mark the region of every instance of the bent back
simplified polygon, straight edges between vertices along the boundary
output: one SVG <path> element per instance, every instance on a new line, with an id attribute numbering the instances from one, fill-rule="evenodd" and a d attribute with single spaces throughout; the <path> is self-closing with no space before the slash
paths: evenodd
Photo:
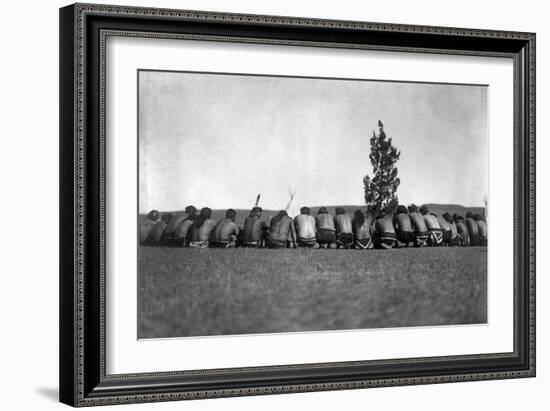
<path id="1" fill-rule="evenodd" d="M 378 218 L 375 223 L 375 230 L 377 234 L 388 233 L 395 233 L 395 230 L 392 221 L 388 218 Z"/>
<path id="2" fill-rule="evenodd" d="M 274 239 L 280 241 L 287 241 L 290 233 L 293 222 L 291 218 L 287 216 L 284 216 L 280 218 L 276 217 L 272 220 L 270 230 L 270 236 Z"/>
<path id="3" fill-rule="evenodd" d="M 315 238 L 316 232 L 315 228 L 316 224 L 315 219 L 313 216 L 305 214 L 301 214 L 295 217 L 295 226 L 297 234 L 299 238 Z"/>
<path id="4" fill-rule="evenodd" d="M 404 213 L 400 213 L 395 216 L 395 221 L 398 229 L 403 232 L 413 232 L 413 226 L 411 220 L 411 219 L 408 214 Z"/>
<path id="5" fill-rule="evenodd" d="M 351 219 L 348 215 L 344 214 L 338 214 L 334 217 L 335 227 L 337 232 L 340 233 L 352 233 L 352 226 Z"/>
<path id="6" fill-rule="evenodd" d="M 267 223 L 262 217 L 258 216 L 249 216 L 245 218 L 243 238 L 245 242 L 257 242 L 262 240 L 263 232 L 267 227 Z"/>
<path id="7" fill-rule="evenodd" d="M 423 233 L 427 232 L 427 227 L 424 220 L 423 216 L 418 212 L 413 212 L 409 214 L 410 219 L 415 232 L 419 233 Z"/>
<path id="8" fill-rule="evenodd" d="M 478 236 L 479 234 L 479 228 L 475 220 L 471 218 L 466 218 L 466 225 L 468 229 L 470 237 L 471 236 Z"/>
<path id="9" fill-rule="evenodd" d="M 238 234 L 239 230 L 235 222 L 228 218 L 222 220 L 217 223 L 214 230 L 212 234 L 212 238 L 216 241 L 227 241 L 231 240 L 231 236 L 235 236 L 235 239 Z"/>
<path id="10" fill-rule="evenodd" d="M 483 220 L 476 220 L 477 223 L 479 235 L 485 238 L 487 238 L 487 225 L 485 221 Z"/>
<path id="11" fill-rule="evenodd" d="M 317 229 L 325 229 L 335 231 L 334 219 L 332 215 L 327 213 L 322 213 L 324 214 L 318 214 L 316 217 L 316 221 Z"/>
<path id="12" fill-rule="evenodd" d="M 441 229 L 437 217 L 431 214 L 425 214 L 424 216 L 423 214 L 424 221 L 428 230 L 439 229 Z"/>

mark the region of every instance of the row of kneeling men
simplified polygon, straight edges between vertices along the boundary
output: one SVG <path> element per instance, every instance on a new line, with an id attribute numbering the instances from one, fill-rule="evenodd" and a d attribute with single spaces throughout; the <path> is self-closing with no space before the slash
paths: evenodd
<path id="1" fill-rule="evenodd" d="M 456 214 L 452 216 L 447 212 L 440 216 L 430 213 L 426 205 L 418 209 L 414 204 L 407 207 L 400 205 L 395 213 L 376 216 L 371 212 L 365 213 L 358 208 L 352 218 L 340 207 L 336 208 L 334 217 L 325 207 L 319 208 L 317 215 L 313 218 L 308 207 L 302 207 L 299 214 L 293 220 L 284 209 L 270 219 L 262 215 L 262 207 L 254 207 L 246 218 L 242 228 L 235 223 L 236 211 L 232 209 L 226 211 L 225 218 L 218 221 L 212 219 L 212 209 L 205 207 L 197 215 L 197 209 L 193 206 L 188 206 L 184 215 L 174 216 L 170 213 L 161 214 L 155 210 L 151 211 L 140 228 L 140 243 L 145 245 L 204 248 L 228 248 L 239 247 L 262 248 L 353 248 L 361 250 L 374 248 L 383 249 L 399 247 L 448 246 L 470 246 L 487 245 L 487 224 L 482 216 L 467 213 L 465 218 Z"/>

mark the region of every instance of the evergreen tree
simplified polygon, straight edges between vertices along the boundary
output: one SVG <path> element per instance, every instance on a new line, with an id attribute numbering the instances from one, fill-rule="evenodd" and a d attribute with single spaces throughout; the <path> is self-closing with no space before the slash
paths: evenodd
<path id="1" fill-rule="evenodd" d="M 378 123 L 379 131 L 378 136 L 374 131 L 370 140 L 371 148 L 369 158 L 373 168 L 373 176 L 366 175 L 363 179 L 365 203 L 376 215 L 390 213 L 394 213 L 398 204 L 397 189 L 400 184 L 396 163 L 399 159 L 401 153 L 392 144 L 392 139 L 387 137 L 384 131 L 382 122 L 379 119 Z"/>

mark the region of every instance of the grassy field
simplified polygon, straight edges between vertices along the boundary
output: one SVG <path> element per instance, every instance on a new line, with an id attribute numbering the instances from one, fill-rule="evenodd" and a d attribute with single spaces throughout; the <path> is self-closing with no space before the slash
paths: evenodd
<path id="1" fill-rule="evenodd" d="M 487 322 L 487 251 L 485 247 L 456 248 L 435 248 L 361 251 L 349 250 L 325 250 L 185 249 L 140 247 L 138 254 L 138 338 L 148 338 L 327 330 L 483 323 Z"/>

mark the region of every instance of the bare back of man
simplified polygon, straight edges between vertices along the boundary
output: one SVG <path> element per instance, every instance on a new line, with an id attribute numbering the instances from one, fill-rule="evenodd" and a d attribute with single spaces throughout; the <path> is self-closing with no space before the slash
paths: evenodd
<path id="1" fill-rule="evenodd" d="M 478 220 L 477 222 L 479 235 L 485 238 L 487 238 L 487 226 L 486 222 L 482 220 Z"/>
<path id="2" fill-rule="evenodd" d="M 370 249 L 373 247 L 372 240 L 372 216 L 370 215 L 365 216 L 361 210 L 356 210 L 354 214 L 354 219 L 352 220 L 352 224 L 355 242 L 355 248 L 361 250 Z"/>
<path id="3" fill-rule="evenodd" d="M 476 215 L 475 220 L 478 227 L 479 243 L 479 245 L 487 245 L 487 232 L 488 232 L 487 228 L 487 224 L 482 218 L 480 215 Z"/>
<path id="4" fill-rule="evenodd" d="M 459 237 L 459 241 L 461 246 L 469 246 L 470 244 L 469 230 L 468 229 L 464 219 L 460 216 L 455 216 L 455 222 L 457 230 Z"/>
<path id="5" fill-rule="evenodd" d="M 185 213 L 180 213 L 182 214 L 175 215 L 170 221 L 167 226 L 165 230 L 164 235 L 167 239 L 172 239 L 176 237 L 176 233 L 178 226 L 189 216 Z"/>
<path id="6" fill-rule="evenodd" d="M 216 225 L 216 222 L 210 218 L 212 213 L 212 209 L 206 207 L 201 210 L 199 216 L 195 220 L 193 225 L 191 229 L 191 240 L 189 246 L 195 248 L 204 248 L 208 247 L 211 234 L 214 229 Z"/>
<path id="7" fill-rule="evenodd" d="M 207 219 L 200 227 L 195 227 L 193 231 L 192 237 L 192 241 L 208 241 L 210 238 L 210 236 L 216 225 L 215 221 L 211 219 Z"/>
<path id="8" fill-rule="evenodd" d="M 141 223 L 139 227 L 139 240 L 141 244 L 147 244 L 149 236 L 150 236 L 151 232 L 155 226 L 160 220 L 160 213 L 156 210 L 151 210 L 147 215 L 146 220 Z"/>
<path id="9" fill-rule="evenodd" d="M 296 247 L 296 233 L 293 221 L 287 214 L 285 210 L 280 211 L 278 215 L 272 219 L 270 227 L 269 240 L 269 248 L 283 248 L 287 247 L 289 239 L 293 247 Z"/>
<path id="10" fill-rule="evenodd" d="M 451 230 L 451 238 L 450 245 L 455 246 L 461 245 L 460 244 L 460 238 L 458 232 L 457 224 L 453 221 L 449 222 L 449 223 Z"/>
<path id="11" fill-rule="evenodd" d="M 408 247 L 414 246 L 415 242 L 415 238 L 412 221 L 408 213 L 407 208 L 401 205 L 397 208 L 397 212 L 394 217 L 393 221 L 399 246 L 403 246 Z"/>
<path id="12" fill-rule="evenodd" d="M 229 218 L 225 218 L 217 223 L 211 235 L 210 246 L 214 248 L 231 248 L 235 247 L 237 238 L 239 233 L 239 228 L 233 220 Z"/>
<path id="13" fill-rule="evenodd" d="M 190 218 L 187 218 L 180 223 L 176 229 L 174 236 L 175 239 L 179 241 L 181 246 L 186 246 L 188 243 L 189 237 L 188 239 L 188 234 L 190 234 L 190 228 L 193 226 L 194 220 Z"/>
<path id="14" fill-rule="evenodd" d="M 437 219 L 438 221 L 440 226 L 443 233 L 443 245 L 447 246 L 450 245 L 453 235 L 450 223 L 442 216 L 437 215 Z"/>
<path id="15" fill-rule="evenodd" d="M 251 211 L 250 215 L 245 218 L 243 233 L 242 246 L 255 248 L 264 246 L 266 233 L 269 227 L 267 220 L 261 215 L 261 208 L 255 206 Z"/>
<path id="16" fill-rule="evenodd" d="M 441 227 L 437 218 L 437 217 L 431 214 L 427 214 L 423 216 L 425 224 L 428 229 L 428 231 L 435 230 L 433 229 L 441 230 Z"/>
<path id="17" fill-rule="evenodd" d="M 167 224 L 164 220 L 160 220 L 153 226 L 146 240 L 145 241 L 146 244 L 151 245 L 160 245 L 160 241 L 163 234 L 167 226 Z"/>
<path id="18" fill-rule="evenodd" d="M 393 224 L 392 218 L 389 216 L 385 216 L 376 219 L 375 226 L 374 247 L 380 249 L 386 249 L 393 248 L 396 244 L 396 237 L 395 230 Z"/>
<path id="19" fill-rule="evenodd" d="M 437 216 L 437 219 L 439 223 L 440 227 L 443 231 L 450 231 L 451 229 L 449 222 L 448 222 L 441 216 Z"/>
<path id="20" fill-rule="evenodd" d="M 316 242 L 316 223 L 314 217 L 310 215 L 310 211 L 308 207 L 302 207 L 299 215 L 295 217 L 294 222 L 296 230 L 297 236 L 297 242 L 298 246 L 311 248 L 315 246 Z"/>
<path id="21" fill-rule="evenodd" d="M 353 231 L 352 228 L 351 218 L 346 214 L 337 214 L 334 219 L 335 220 L 335 224 L 336 232 L 339 233 L 352 234 Z"/>
<path id="22" fill-rule="evenodd" d="M 428 230 L 424 221 L 423 216 L 419 213 L 417 208 L 414 204 L 409 207 L 409 215 L 413 228 L 415 236 L 415 246 L 419 247 L 427 245 L 428 239 Z"/>
<path id="23" fill-rule="evenodd" d="M 147 239 L 149 236 L 152 230 L 158 221 L 153 221 L 149 219 L 145 220 L 140 226 L 140 232 L 139 237 L 140 243 L 145 244 L 147 243 Z"/>
<path id="24" fill-rule="evenodd" d="M 429 244 L 432 246 L 439 246 L 443 244 L 443 230 L 442 230 L 437 217 L 433 214 L 431 214 L 426 206 L 421 206 L 420 210 L 429 233 Z"/>
<path id="25" fill-rule="evenodd" d="M 330 214 L 328 212 L 325 207 L 321 207 L 318 212 L 318 214 L 316 217 L 317 241 L 320 247 L 324 246 L 328 248 L 331 244 L 336 242 L 336 233 L 334 221 L 334 217 Z"/>
<path id="26" fill-rule="evenodd" d="M 351 247 L 353 243 L 353 231 L 351 218 L 346 214 L 344 209 L 340 207 L 336 209 L 336 214 L 334 218 L 335 227 L 336 231 L 337 243 L 337 248 L 342 247 L 346 249 Z"/>
<path id="27" fill-rule="evenodd" d="M 479 228 L 476 221 L 471 217 L 467 217 L 465 221 L 466 226 L 468 230 L 470 239 L 470 245 L 475 246 L 480 245 L 479 230 Z"/>
<path id="28" fill-rule="evenodd" d="M 334 219 L 332 215 L 328 213 L 324 214 L 321 214 L 317 216 L 316 221 L 317 229 L 326 229 L 330 230 L 335 231 L 335 228 Z"/>

